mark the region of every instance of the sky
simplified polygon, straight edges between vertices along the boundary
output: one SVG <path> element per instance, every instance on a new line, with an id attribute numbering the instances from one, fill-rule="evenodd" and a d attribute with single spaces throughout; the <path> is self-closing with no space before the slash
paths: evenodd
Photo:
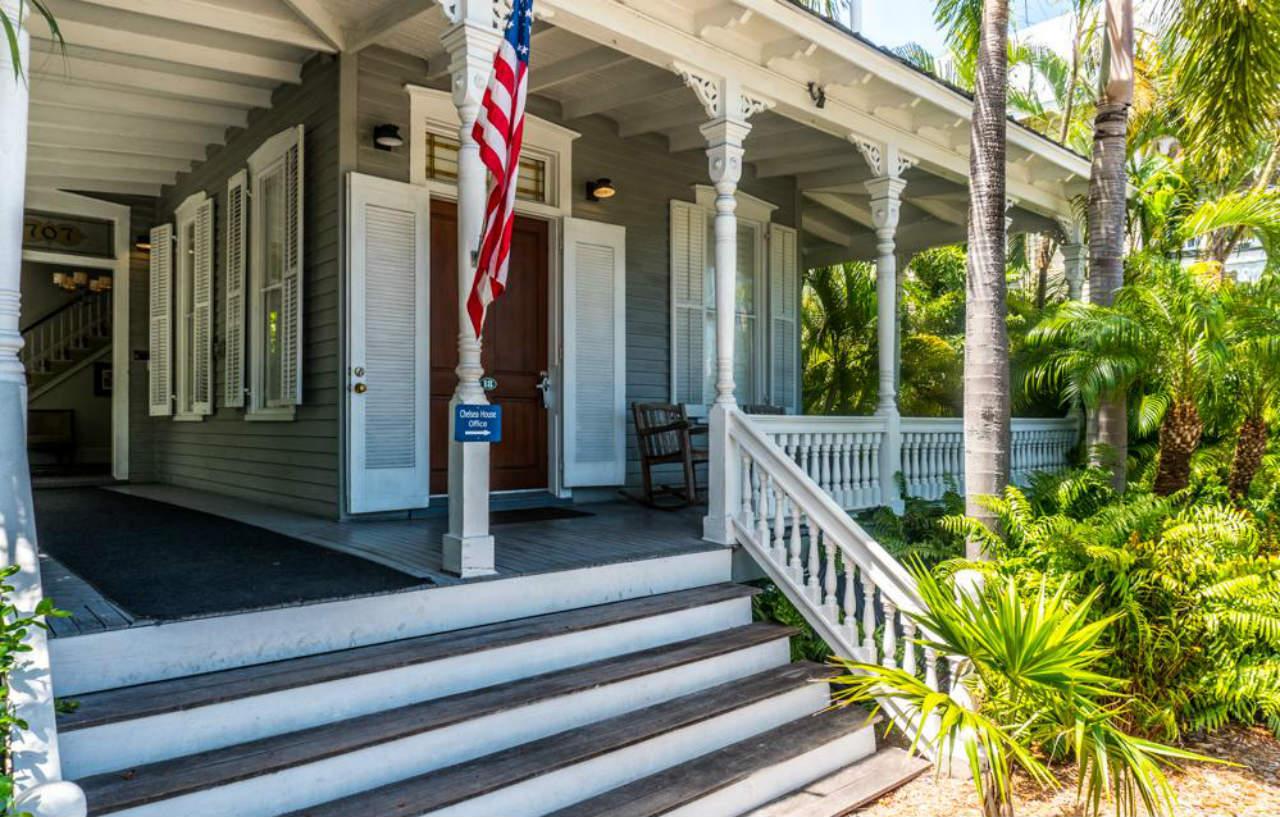
<path id="1" fill-rule="evenodd" d="M 935 55 L 945 51 L 943 35 L 936 28 L 933 21 L 934 0 L 862 0 L 862 33 L 877 44 L 890 47 L 900 46 L 908 42 L 916 42 Z M 1066 12 L 1070 7 L 1070 0 L 1010 0 L 1011 28 L 1017 30 Z"/>

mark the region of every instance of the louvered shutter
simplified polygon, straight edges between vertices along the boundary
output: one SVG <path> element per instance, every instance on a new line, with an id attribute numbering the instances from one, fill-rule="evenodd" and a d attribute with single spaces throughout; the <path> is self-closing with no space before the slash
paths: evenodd
<path id="1" fill-rule="evenodd" d="M 165 224 L 153 228 L 150 233 L 151 248 L 149 266 L 149 359 L 148 368 L 149 414 L 153 416 L 168 416 L 172 414 L 172 317 L 173 311 L 172 292 L 173 224 Z"/>
<path id="2" fill-rule="evenodd" d="M 213 201 L 208 199 L 197 208 L 194 226 L 194 250 L 192 271 L 193 369 L 189 374 L 191 378 L 191 411 L 198 415 L 210 415 L 213 410 L 213 358 L 212 353 L 213 319 L 212 299 L 213 285 Z"/>
<path id="3" fill-rule="evenodd" d="M 624 227 L 565 217 L 563 230 L 565 253 L 563 268 L 564 315 L 564 483 L 570 487 L 618 485 L 625 481 L 626 454 L 625 355 L 625 231 Z"/>
<path id="4" fill-rule="evenodd" d="M 704 394 L 704 338 L 706 315 L 704 300 L 704 277 L 706 265 L 706 219 L 704 211 L 695 204 L 673 200 L 670 204 L 670 232 L 672 321 L 671 344 L 672 366 L 672 402 L 700 405 L 708 402 L 708 395 Z"/>
<path id="5" fill-rule="evenodd" d="M 301 405 L 302 399 L 303 304 L 303 173 L 305 168 L 303 158 L 303 126 L 299 125 L 293 131 L 295 138 L 286 150 L 284 160 L 286 232 L 282 289 L 282 331 L 283 355 L 281 376 L 283 380 L 282 396 L 291 405 Z"/>
<path id="6" fill-rule="evenodd" d="M 353 513 L 421 508 L 428 505 L 430 396 L 429 389 L 429 198 L 423 187 L 353 173 L 348 176 L 348 244 L 351 293 L 348 333 L 348 510 Z M 368 387 L 357 392 L 356 384 Z"/>
<path id="7" fill-rule="evenodd" d="M 798 301 L 799 295 L 797 233 L 793 228 L 775 224 L 770 226 L 769 236 L 770 324 L 771 350 L 771 403 L 798 413 Z"/>
<path id="8" fill-rule="evenodd" d="M 225 325 L 223 406 L 243 408 L 245 397 L 245 329 L 247 206 L 247 173 L 241 170 L 228 181 L 225 215 L 226 225 L 226 263 L 224 315 Z"/>

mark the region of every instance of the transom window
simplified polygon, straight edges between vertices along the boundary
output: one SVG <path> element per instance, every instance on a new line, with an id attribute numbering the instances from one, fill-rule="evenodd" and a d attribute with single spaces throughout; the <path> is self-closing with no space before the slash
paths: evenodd
<path id="1" fill-rule="evenodd" d="M 426 178 L 446 182 L 456 182 L 458 171 L 458 155 L 460 146 L 459 140 L 427 130 L 425 137 L 426 145 Z M 547 161 L 530 155 L 525 150 L 520 160 L 516 194 L 518 199 L 543 203 L 547 202 Z"/>

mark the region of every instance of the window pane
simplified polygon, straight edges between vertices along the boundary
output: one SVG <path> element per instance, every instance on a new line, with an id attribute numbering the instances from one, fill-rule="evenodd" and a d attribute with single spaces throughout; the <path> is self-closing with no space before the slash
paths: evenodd
<path id="1" fill-rule="evenodd" d="M 285 240 L 285 216 L 283 178 L 283 173 L 277 170 L 264 178 L 261 188 L 262 204 L 262 224 L 266 243 L 264 259 L 265 264 L 264 279 L 260 285 L 265 287 L 280 283 L 283 275 Z"/>
<path id="2" fill-rule="evenodd" d="M 754 315 L 756 311 L 755 302 L 755 261 L 756 235 L 754 227 L 739 223 L 737 234 L 737 281 L 736 302 L 738 312 Z"/>
<path id="3" fill-rule="evenodd" d="M 264 350 L 265 356 L 263 376 L 267 405 L 274 405 L 282 402 L 282 370 L 283 348 L 281 333 L 281 289 L 278 287 L 264 292 Z"/>

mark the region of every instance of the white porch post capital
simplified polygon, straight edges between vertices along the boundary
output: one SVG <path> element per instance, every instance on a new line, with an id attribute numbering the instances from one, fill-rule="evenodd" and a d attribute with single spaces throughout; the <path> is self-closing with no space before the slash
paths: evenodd
<path id="1" fill-rule="evenodd" d="M 1060 248 L 1063 258 L 1065 276 L 1069 300 L 1080 300 L 1083 296 L 1083 286 L 1086 278 L 1085 269 L 1088 257 L 1088 248 L 1083 239 L 1083 228 L 1075 219 L 1062 217 L 1057 220 L 1062 230 L 1062 241 Z"/>
<path id="2" fill-rule="evenodd" d="M 440 38 L 448 54 L 453 100 L 459 116 L 458 195 L 458 359 L 456 388 L 450 403 L 448 487 L 449 493 L 449 528 L 443 539 L 443 568 L 464 578 L 495 573 L 494 541 L 489 531 L 490 448 L 488 443 L 456 441 L 453 427 L 457 405 L 488 403 L 480 381 L 482 376 L 481 339 L 476 336 L 465 307 L 473 279 L 485 205 L 486 171 L 472 134 L 500 36 L 494 26 L 494 0 L 460 0 L 445 7 L 452 24 Z"/>
<path id="3" fill-rule="evenodd" d="M 898 404 L 896 369 L 897 363 L 897 288 L 896 231 L 900 218 L 901 194 L 907 183 L 897 175 L 886 175 L 866 181 L 865 185 L 870 195 L 870 209 L 876 237 L 878 375 L 878 397 L 876 414 L 883 418 L 886 426 L 880 459 L 880 482 L 883 495 L 895 510 L 901 510 L 902 501 L 896 488 L 896 476 L 901 470 L 901 422 Z"/>
<path id="4" fill-rule="evenodd" d="M 742 174 L 744 150 L 743 143 L 750 131 L 749 116 L 772 106 L 772 102 L 745 91 L 736 79 L 713 77 L 689 66 L 677 64 L 674 68 L 698 97 L 710 119 L 700 129 L 706 140 L 709 174 L 716 192 L 714 226 L 715 252 L 716 360 L 715 398 L 710 414 L 708 482 L 708 513 L 704 520 L 704 538 L 727 545 L 734 541 L 733 519 L 740 507 L 740 466 L 729 433 L 730 416 L 737 408 L 734 377 L 736 312 L 737 250 L 736 191 Z"/>
<path id="5" fill-rule="evenodd" d="M 0 480 L 6 488 L 0 491 L 0 565 L 21 567 L 7 582 L 15 588 L 11 599 L 19 615 L 32 615 L 43 597 L 26 444 L 27 384 L 18 353 L 23 343 L 20 328 L 21 259 L 29 98 L 27 76 L 15 77 L 8 45 L 0 46 L 0 178 L 5 180 L 0 189 Z M 26 728 L 15 731 L 13 748 L 14 778 L 20 808 L 43 817 L 84 817 L 84 795 L 75 784 L 62 781 L 50 661 L 45 631 L 35 627 L 24 639 L 27 648 L 9 678 L 10 700 L 15 716 L 27 722 Z M 30 67 L 29 36 L 24 26 L 16 26 L 15 38 L 25 71 Z M 0 8 L 12 23 L 19 19 L 19 0 L 0 0 Z"/>

